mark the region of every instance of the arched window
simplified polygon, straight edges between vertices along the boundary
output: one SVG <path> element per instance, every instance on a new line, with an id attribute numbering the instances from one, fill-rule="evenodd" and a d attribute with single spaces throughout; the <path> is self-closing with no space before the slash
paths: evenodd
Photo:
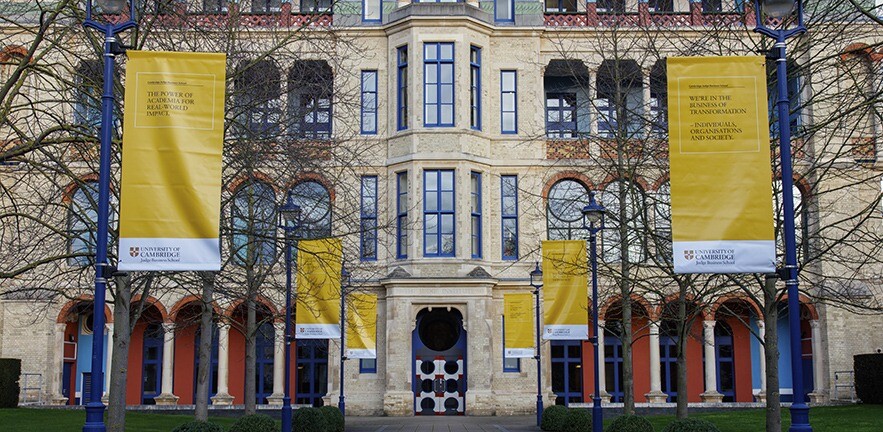
<path id="1" fill-rule="evenodd" d="M 232 209 L 232 254 L 236 263 L 240 265 L 263 265 L 272 263 L 275 258 L 276 207 L 274 190 L 264 182 L 252 181 L 240 187 L 234 195 Z"/>
<path id="2" fill-rule="evenodd" d="M 300 238 L 305 239 L 313 239 L 327 237 L 331 236 L 331 203 L 329 191 L 321 184 L 315 181 L 305 181 L 294 186 L 289 192 L 293 200 L 301 209 Z"/>
<path id="3" fill-rule="evenodd" d="M 77 68 L 74 79 L 75 88 L 74 123 L 81 126 L 92 128 L 98 128 L 101 120 L 101 108 L 103 79 L 102 74 L 101 63 L 96 60 L 82 61 Z"/>
<path id="4" fill-rule="evenodd" d="M 310 60 L 296 61 L 289 71 L 288 80 L 288 121 L 289 135 L 298 138 L 326 140 L 331 138 L 332 132 L 332 116 L 333 74 L 330 65 L 324 61 Z"/>
<path id="5" fill-rule="evenodd" d="M 69 251 L 71 255 L 68 259 L 68 264 L 76 266 L 87 266 L 94 261 L 97 233 L 98 184 L 95 182 L 86 182 L 75 190 L 72 195 L 68 211 L 68 235 Z"/>
<path id="6" fill-rule="evenodd" d="M 554 184 L 548 193 L 547 218 L 548 240 L 587 239 L 589 234 L 583 227 L 583 219 L 582 210 L 584 206 L 588 205 L 588 191 L 584 185 L 572 179 L 564 179 Z"/>
<path id="7" fill-rule="evenodd" d="M 603 259 L 607 262 L 619 261 L 622 257 L 621 227 L 625 227 L 626 238 L 627 260 L 632 263 L 645 261 L 645 237 L 644 192 L 636 183 L 621 180 L 612 182 L 604 189 L 600 196 L 601 203 L 607 210 L 607 215 L 605 228 L 602 233 L 602 251 Z M 624 205 L 621 206 L 622 200 L 624 194 Z M 623 206 L 624 212 L 619 211 Z"/>
<path id="8" fill-rule="evenodd" d="M 281 77 L 279 69 L 272 61 L 264 60 L 250 64 L 246 63 L 240 66 L 235 81 L 235 111 L 237 119 L 238 132 L 243 136 L 252 139 L 273 139 L 279 134 L 282 111 L 281 92 Z"/>

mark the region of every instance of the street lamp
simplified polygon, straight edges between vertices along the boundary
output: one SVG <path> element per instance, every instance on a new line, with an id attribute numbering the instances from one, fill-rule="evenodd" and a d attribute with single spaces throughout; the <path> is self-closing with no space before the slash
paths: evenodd
<path id="1" fill-rule="evenodd" d="M 284 389 L 282 411 L 281 415 L 282 423 L 281 432 L 290 432 L 292 428 L 292 412 L 290 392 L 290 379 L 291 367 L 290 363 L 291 349 L 291 321 L 292 261 L 292 244 L 300 222 L 301 208 L 293 200 L 292 194 L 288 193 L 287 201 L 278 208 L 279 228 L 284 229 L 285 250 L 286 284 L 285 321 L 284 341 L 285 345 L 284 358 Z"/>
<path id="2" fill-rule="evenodd" d="M 118 14 L 125 11 L 126 0 L 87 0 L 86 5 L 86 17 L 83 23 L 85 28 L 103 32 L 105 36 L 104 54 L 99 163 L 99 191 L 96 244 L 95 269 L 96 273 L 93 312 L 93 327 L 103 333 L 105 326 L 105 300 L 107 279 L 110 275 L 110 268 L 107 258 L 110 182 L 111 148 L 114 98 L 113 91 L 114 61 L 116 54 L 123 53 L 115 37 L 117 33 L 135 27 L 135 2 L 129 3 L 129 15 L 127 20 L 120 23 L 93 21 L 93 2 L 100 14 Z M 101 401 L 104 380 L 103 375 L 104 338 L 99 334 L 92 338 L 91 379 L 91 388 L 86 409 L 86 420 L 83 428 L 83 432 L 104 432 L 106 428 L 104 422 L 105 405 Z"/>
<path id="3" fill-rule="evenodd" d="M 592 319 L 593 335 L 590 341 L 594 348 L 593 364 L 594 384 L 592 415 L 593 432 L 602 432 L 603 426 L 603 413 L 601 405 L 599 375 L 599 360 L 601 356 L 598 344 L 598 336 L 599 332 L 598 317 L 597 259 L 597 233 L 604 229 L 606 208 L 595 200 L 595 192 L 589 191 L 589 203 L 582 210 L 584 218 L 582 227 L 589 230 L 592 295 Z"/>
<path id="4" fill-rule="evenodd" d="M 755 31 L 776 40 L 772 53 L 777 63 L 777 101 L 779 140 L 782 176 L 785 253 L 785 264 L 780 275 L 785 281 L 788 297 L 789 324 L 790 330 L 791 368 L 793 387 L 793 400 L 790 409 L 792 421 L 789 432 L 812 432 L 809 422 L 809 408 L 804 400 L 801 350 L 798 269 L 796 249 L 795 222 L 793 200 L 793 172 L 791 156 L 791 138 L 787 78 L 786 39 L 806 32 L 803 20 L 803 8 L 801 0 L 755 0 L 756 24 Z M 766 27 L 767 18 L 773 18 L 777 24 L 775 28 Z M 796 11 L 796 25 L 786 28 L 790 20 Z"/>
<path id="5" fill-rule="evenodd" d="M 342 265 L 341 272 L 341 276 L 340 325 L 340 369 L 339 373 L 340 383 L 340 391 L 338 407 L 342 414 L 345 416 L 344 373 L 345 359 L 346 361 L 345 350 L 345 307 L 346 289 L 350 287 L 351 279 L 350 272 Z"/>
<path id="6" fill-rule="evenodd" d="M 543 285 L 543 273 L 537 262 L 534 270 L 530 272 L 530 284 L 534 289 L 533 294 L 535 295 L 536 309 L 536 352 L 534 357 L 537 363 L 537 389 L 536 416 L 537 426 L 541 426 L 541 419 L 543 410 L 542 389 L 541 347 L 541 328 L 540 305 L 540 290 Z"/>

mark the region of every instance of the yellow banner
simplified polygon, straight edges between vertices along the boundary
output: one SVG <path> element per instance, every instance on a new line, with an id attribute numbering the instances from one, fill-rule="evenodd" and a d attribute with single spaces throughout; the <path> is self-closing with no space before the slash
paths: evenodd
<path id="1" fill-rule="evenodd" d="M 340 312 L 342 249 L 340 238 L 298 241 L 297 249 L 297 266 L 296 289 L 297 293 L 296 316 L 296 339 L 340 339 Z"/>
<path id="2" fill-rule="evenodd" d="M 377 298 L 376 294 L 357 293 L 347 294 L 346 316 L 347 320 L 346 331 L 346 356 L 350 358 L 365 358 L 372 359 L 376 358 L 376 334 L 377 312 Z"/>
<path id="3" fill-rule="evenodd" d="M 532 321 L 534 317 L 533 312 L 533 295 L 529 293 L 520 293 L 516 294 L 504 294 L 504 356 L 508 358 L 517 358 L 521 357 L 530 358 L 535 356 L 534 327 Z"/>
<path id="4" fill-rule="evenodd" d="M 674 265 L 675 273 L 743 273 L 770 272 L 775 269 L 775 246 L 773 228 L 772 195 L 765 58 L 757 56 L 745 57 L 676 57 L 667 59 L 669 118 L 671 198 Z"/>
<path id="5" fill-rule="evenodd" d="M 120 217 L 119 269 L 131 271 L 178 270 L 220 270 L 219 226 L 222 158 L 224 127 L 225 54 L 128 51 L 125 92 Z"/>
<path id="6" fill-rule="evenodd" d="M 587 261 L 586 242 L 582 240 L 567 240 L 551 241 L 547 240 L 542 242 L 542 258 L 544 309 L 544 339 L 575 340 L 579 339 L 583 340 L 588 339 L 587 280 Z"/>

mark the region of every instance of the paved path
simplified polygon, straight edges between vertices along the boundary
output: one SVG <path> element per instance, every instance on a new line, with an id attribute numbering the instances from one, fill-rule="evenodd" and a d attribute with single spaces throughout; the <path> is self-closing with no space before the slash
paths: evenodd
<path id="1" fill-rule="evenodd" d="M 456 416 L 458 417 L 348 417 L 346 431 L 351 432 L 523 432 L 528 431 L 535 432 L 540 430 L 535 426 L 536 416 L 493 417 Z"/>

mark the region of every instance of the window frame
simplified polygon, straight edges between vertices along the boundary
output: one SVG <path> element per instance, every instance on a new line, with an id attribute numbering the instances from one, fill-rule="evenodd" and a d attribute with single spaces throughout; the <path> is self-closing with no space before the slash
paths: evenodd
<path id="1" fill-rule="evenodd" d="M 471 203 L 470 201 L 471 211 L 470 219 L 471 239 L 470 245 L 471 249 L 471 258 L 476 259 L 481 259 L 483 255 L 482 220 L 482 173 L 473 170 L 470 174 L 470 186 L 472 189 L 470 193 Z"/>
<path id="2" fill-rule="evenodd" d="M 408 129 L 408 117 L 409 111 L 408 96 L 408 44 L 397 48 L 397 129 L 399 131 Z"/>
<path id="3" fill-rule="evenodd" d="M 408 213 L 408 171 L 396 172 L 396 259 L 404 259 L 408 258 L 408 237 L 407 233 Z"/>
<path id="4" fill-rule="evenodd" d="M 518 83 L 517 70 L 501 70 L 500 81 L 501 96 L 500 97 L 500 106 L 501 114 L 500 118 L 501 122 L 501 134 L 518 134 L 518 97 L 517 93 Z M 505 123 L 504 118 L 506 113 L 510 113 L 514 115 L 514 129 L 508 130 L 505 127 Z M 504 89 L 505 77 L 508 74 L 512 74 L 513 78 L 513 88 L 510 90 Z M 513 106 L 510 110 L 506 110 L 505 103 L 505 95 L 512 94 L 513 100 Z"/>
<path id="5" fill-rule="evenodd" d="M 456 257 L 456 172 L 454 169 L 423 169 L 423 257 Z M 436 252 L 428 252 L 427 231 L 427 218 L 434 215 L 437 217 L 436 246 Z M 431 191 L 437 194 L 435 205 L 436 210 L 430 211 L 428 207 L 429 201 L 427 198 L 428 188 L 427 176 L 432 173 L 436 173 L 436 189 Z M 443 224 L 442 220 L 446 216 L 450 216 L 452 220 L 450 235 L 452 239 L 452 247 L 449 253 L 444 252 L 443 236 L 449 235 L 443 232 Z M 444 210 L 442 206 L 443 200 L 443 195 L 447 193 L 451 194 L 451 210 Z M 450 173 L 452 181 L 450 190 L 443 189 L 443 174 Z"/>
<path id="6" fill-rule="evenodd" d="M 362 175 L 360 183 L 360 258 L 363 261 L 376 261 L 378 257 L 378 185 L 378 175 Z M 371 212 L 366 213 L 366 205 L 365 200 L 366 196 L 366 181 L 373 181 L 373 209 L 369 209 Z M 368 241 L 373 242 L 373 254 L 369 255 L 365 255 L 366 247 Z M 370 231 L 373 231 L 373 238 L 366 238 Z M 369 230 L 366 230 L 366 223 L 371 224 Z M 367 185 L 370 188 L 372 184 Z"/>
<path id="7" fill-rule="evenodd" d="M 359 359 L 359 374 L 377 374 L 377 358 L 372 359 Z M 367 366 L 366 364 L 368 360 L 373 361 L 373 366 Z"/>
<path id="8" fill-rule="evenodd" d="M 481 111 L 481 48 L 474 45 L 470 47 L 470 128 L 478 131 L 482 130 Z"/>
<path id="9" fill-rule="evenodd" d="M 501 260 L 519 260 L 519 226 L 518 213 L 519 209 L 518 194 L 518 175 L 501 175 L 501 238 Z M 515 235 L 515 255 L 506 255 L 505 241 L 506 237 L 506 221 L 514 220 L 515 226 L 514 237 Z M 515 213 L 506 213 L 506 208 L 505 201 L 507 196 L 505 191 L 506 187 L 505 181 L 509 179 L 514 179 L 514 193 L 515 209 Z"/>
<path id="10" fill-rule="evenodd" d="M 362 23 L 381 23 L 383 14 L 383 0 L 362 0 Z M 377 8 L 376 12 L 377 14 L 377 18 L 368 18 L 368 5 L 370 1 L 372 4 L 372 8 L 376 3 Z"/>
<path id="11" fill-rule="evenodd" d="M 456 54 L 454 42 L 424 42 L 423 49 L 423 71 L 424 75 L 423 80 L 423 127 L 454 127 L 456 123 L 456 91 L 455 78 L 456 68 L 455 58 Z M 450 83 L 442 81 L 442 71 L 445 65 L 451 65 Z M 444 106 L 450 106 L 451 110 L 451 123 L 445 123 L 442 118 L 442 114 Z M 435 86 L 436 98 L 435 102 L 428 102 L 427 94 L 429 93 L 428 88 L 431 84 Z M 442 89 L 446 87 L 450 87 L 451 103 L 444 103 L 442 97 L 445 93 Z M 436 82 L 430 84 L 427 78 L 429 70 L 435 68 L 436 78 Z M 450 58 L 442 58 L 441 52 L 443 47 L 451 47 L 451 54 Z M 428 49 L 435 45 L 436 58 L 430 59 L 426 56 Z M 426 113 L 435 110 L 436 121 L 433 123 L 429 123 Z"/>
<path id="12" fill-rule="evenodd" d="M 578 105 L 578 98 L 577 93 L 571 92 L 545 92 L 544 114 L 546 138 L 555 139 L 571 139 L 579 137 L 578 113 L 577 107 Z M 558 113 L 558 121 L 553 122 L 549 120 L 549 113 L 553 111 Z M 561 120 L 565 112 L 570 112 L 571 116 L 571 120 L 566 122 Z M 558 106 L 550 108 L 549 101 L 554 100 L 558 101 Z M 572 104 L 565 107 L 563 102 L 570 98 L 572 98 Z M 572 123 L 572 128 L 565 129 L 564 126 Z M 550 125 L 557 125 L 557 129 L 550 129 Z"/>
<path id="13" fill-rule="evenodd" d="M 515 357 L 506 357 L 505 332 L 505 315 L 501 315 L 501 330 L 503 347 L 502 354 L 502 363 L 503 373 L 521 373 L 521 358 Z M 506 361 L 507 359 L 516 361 L 516 366 L 514 367 L 507 366 Z"/>
<path id="14" fill-rule="evenodd" d="M 506 22 L 513 23 L 515 20 L 515 4 L 514 0 L 494 0 L 494 18 L 495 22 Z M 497 5 L 503 2 L 507 3 L 509 7 L 508 11 L 510 16 L 509 18 L 503 18 L 499 17 L 498 13 L 499 9 Z"/>
<path id="15" fill-rule="evenodd" d="M 275 224 L 278 215 L 276 205 L 276 195 L 271 185 L 257 179 L 253 179 L 241 185 L 234 193 L 231 202 L 231 259 L 234 264 L 241 267 L 250 266 L 268 266 L 275 262 L 278 253 L 276 249 L 275 238 L 277 228 Z M 236 221 L 244 221 L 245 226 L 238 229 Z M 270 218 L 261 217 L 266 210 L 270 212 Z M 252 200 L 242 203 L 240 193 L 247 200 Z M 270 219 L 269 223 L 260 219 Z M 241 243 L 243 236 L 245 244 Z M 250 216 L 254 220 L 247 220 Z"/>
<path id="16" fill-rule="evenodd" d="M 374 70 L 361 70 L 361 93 L 360 116 L 360 133 L 364 135 L 376 135 L 378 131 L 378 72 L 375 68 Z M 366 80 L 366 75 L 373 75 L 373 91 L 365 90 Z M 366 129 L 365 114 L 367 113 L 374 113 L 374 118 L 373 125 L 367 125 L 371 127 Z M 373 94 L 373 106 L 366 110 L 366 95 L 370 95 Z"/>

